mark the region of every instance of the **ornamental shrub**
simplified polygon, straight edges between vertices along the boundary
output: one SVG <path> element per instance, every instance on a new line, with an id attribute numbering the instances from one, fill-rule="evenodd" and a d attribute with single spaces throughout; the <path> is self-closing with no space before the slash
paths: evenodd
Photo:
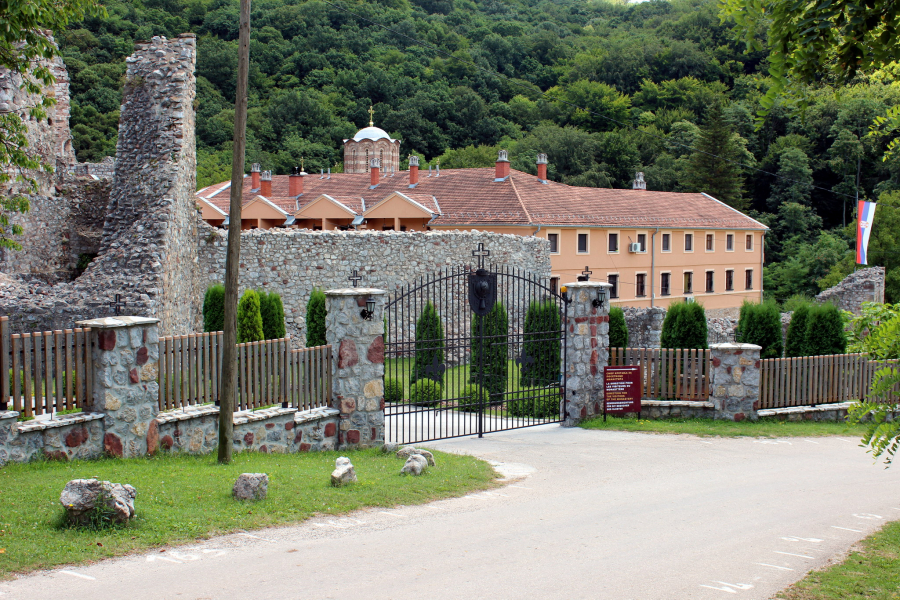
<path id="1" fill-rule="evenodd" d="M 738 326 L 741 343 L 755 344 L 761 346 L 760 358 L 764 359 L 781 358 L 783 347 L 780 309 L 775 301 L 767 301 L 763 303 L 755 303 L 745 299 L 741 308 Z"/>
<path id="2" fill-rule="evenodd" d="M 560 397 L 556 394 L 547 394 L 545 390 L 519 390 L 511 394 L 511 398 L 507 403 L 507 414 L 513 417 L 527 417 L 539 419 L 560 419 Z"/>
<path id="3" fill-rule="evenodd" d="M 696 302 L 674 302 L 668 308 L 663 324 L 660 343 L 662 348 L 705 349 L 709 346 L 707 340 L 708 334 L 705 310 L 702 305 Z"/>
<path id="4" fill-rule="evenodd" d="M 237 335 L 238 343 L 243 343 L 256 341 L 260 341 L 264 339 L 263 326 L 260 310 L 260 299 L 258 293 L 253 290 L 246 290 L 239 301 L 237 309 Z"/>
<path id="5" fill-rule="evenodd" d="M 404 392 L 404 386 L 402 380 L 395 378 L 385 378 L 384 383 L 384 400 L 387 402 L 400 402 L 403 400 Z"/>
<path id="6" fill-rule="evenodd" d="M 311 292 L 307 305 L 306 320 L 306 346 L 311 347 L 324 345 L 327 343 L 325 330 L 326 324 L 326 297 L 322 289 L 314 288 Z"/>
<path id="7" fill-rule="evenodd" d="M 806 350 L 807 344 L 806 339 L 807 325 L 810 308 L 810 303 L 795 305 L 791 319 L 787 331 L 785 345 L 785 357 L 796 357 L 808 355 Z"/>
<path id="8" fill-rule="evenodd" d="M 483 387 L 476 384 L 470 384 L 463 388 L 460 394 L 458 402 L 458 407 L 462 410 L 477 410 L 480 404 L 486 407 L 490 405 L 490 393 Z"/>
<path id="9" fill-rule="evenodd" d="M 205 293 L 202 312 L 203 312 L 204 328 L 204 332 L 216 332 L 224 330 L 224 303 L 225 289 L 223 285 L 214 285 L 209 287 Z"/>
<path id="10" fill-rule="evenodd" d="M 426 378 L 422 378 L 411 385 L 409 394 L 411 403 L 422 406 L 429 407 L 438 405 L 441 401 L 443 393 L 443 387 L 439 382 Z"/>
<path id="11" fill-rule="evenodd" d="M 812 305 L 807 319 L 806 338 L 806 350 L 809 356 L 835 354 L 842 354 L 846 352 L 847 340 L 844 328 L 845 324 L 840 310 L 831 303 Z"/>
<path id="12" fill-rule="evenodd" d="M 559 308 L 553 300 L 531 301 L 525 318 L 523 351 L 526 356 L 532 358 L 533 362 L 522 364 L 520 372 L 519 383 L 521 387 L 547 386 L 559 382 L 561 366 L 561 345 L 559 333 L 561 332 L 561 320 Z"/>
<path id="13" fill-rule="evenodd" d="M 284 338 L 286 333 L 285 324 L 283 303 L 279 294 L 275 292 L 259 292 L 260 298 L 260 310 L 263 323 L 264 338 L 268 340 Z"/>
<path id="14" fill-rule="evenodd" d="M 443 365 L 445 345 L 443 325 L 440 316 L 432 302 L 428 301 L 416 323 L 415 336 L 415 355 L 413 368 L 410 378 L 410 383 L 429 378 L 442 384 L 444 380 L 444 372 L 431 372 L 432 365 Z"/>
<path id="15" fill-rule="evenodd" d="M 472 316 L 471 324 L 470 361 L 470 382 L 478 382 L 478 374 L 479 366 L 483 367 L 483 377 L 482 382 L 490 394 L 502 394 L 506 392 L 508 376 L 508 314 L 502 302 L 498 301 L 487 315 L 480 318 L 476 315 Z M 479 341 L 479 322 L 481 318 L 484 338 L 483 344 L 484 356 L 481 355 L 482 345 Z"/>
<path id="16" fill-rule="evenodd" d="M 624 348 L 628 347 L 628 331 L 623 309 L 617 306 L 612 306 L 609 312 L 609 347 L 614 348 Z"/>

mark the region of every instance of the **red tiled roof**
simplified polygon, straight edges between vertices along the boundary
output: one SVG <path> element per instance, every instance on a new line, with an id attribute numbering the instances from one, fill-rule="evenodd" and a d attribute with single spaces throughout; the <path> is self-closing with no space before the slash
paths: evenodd
<path id="1" fill-rule="evenodd" d="M 421 204 L 436 215 L 431 224 L 436 226 L 515 225 L 634 227 L 767 229 L 764 225 L 705 194 L 577 187 L 554 182 L 542 183 L 532 175 L 514 169 L 505 181 L 494 182 L 495 168 L 444 169 L 439 176 L 430 177 L 420 170 L 418 186 L 409 189 L 409 171 L 397 172 L 394 177 L 384 177 L 375 189 L 370 189 L 370 174 L 334 173 L 330 179 L 311 174 L 304 178 L 304 194 L 299 198 L 301 207 L 325 193 L 358 213 L 363 213 L 362 202 L 368 210 L 396 191 Z M 272 192 L 266 198 L 290 214 L 296 213 L 296 198 L 288 196 L 289 176 L 272 176 Z M 229 203 L 228 181 L 199 190 L 199 195 L 227 213 Z M 250 189 L 251 178 L 245 176 L 243 190 L 244 205 L 261 193 Z"/>

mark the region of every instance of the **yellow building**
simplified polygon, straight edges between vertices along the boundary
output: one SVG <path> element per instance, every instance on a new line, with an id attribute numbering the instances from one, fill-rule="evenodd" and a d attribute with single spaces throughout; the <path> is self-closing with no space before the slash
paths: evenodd
<path id="1" fill-rule="evenodd" d="M 613 303 L 628 306 L 666 306 L 673 300 L 693 297 L 710 309 L 740 306 L 744 299 L 762 299 L 763 240 L 767 227 L 706 194 L 646 191 L 640 173 L 632 190 L 572 187 L 546 179 L 547 156 L 538 155 L 536 176 L 511 169 L 506 153 L 502 151 L 494 168 L 420 170 L 416 157 L 411 157 L 409 171 L 382 171 L 378 158 L 370 160 L 370 172 L 310 175 L 296 170 L 292 175 L 274 176 L 254 165 L 243 186 L 242 229 L 292 227 L 316 230 L 343 229 L 371 229 L 409 231 L 471 229 L 545 238 L 550 242 L 553 286 L 573 280 L 587 268 L 592 278 L 612 282 Z M 203 218 L 216 227 L 227 223 L 230 183 L 225 182 L 197 191 Z"/>

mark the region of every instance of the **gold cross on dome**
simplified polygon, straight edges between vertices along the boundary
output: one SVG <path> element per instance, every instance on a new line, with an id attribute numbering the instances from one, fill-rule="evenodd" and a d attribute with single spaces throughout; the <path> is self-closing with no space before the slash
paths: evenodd
<path id="1" fill-rule="evenodd" d="M 373 122 L 374 116 L 374 110 L 373 106 L 370 105 L 369 111 L 368 111 L 370 115 L 370 119 L 369 126 L 374 126 L 374 120 Z"/>

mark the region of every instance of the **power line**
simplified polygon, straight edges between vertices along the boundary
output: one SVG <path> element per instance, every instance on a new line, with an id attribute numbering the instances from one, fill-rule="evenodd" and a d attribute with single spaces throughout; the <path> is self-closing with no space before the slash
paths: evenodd
<path id="1" fill-rule="evenodd" d="M 734 165 L 786 181 L 810 186 L 811 188 L 854 199 L 855 195 L 847 194 L 830 189 L 786 177 L 711 153 L 696 149 L 688 145 L 672 141 L 660 136 L 635 128 L 632 124 L 620 121 L 609 116 L 598 113 L 565 100 L 556 98 L 556 101 L 619 125 L 654 139 L 722 160 Z M 483 67 L 471 61 L 460 58 L 429 43 L 410 36 L 389 27 L 352 11 L 338 4 L 325 0 L 321 0 L 325 4 L 331 6 L 348 14 L 429 49 L 445 57 L 473 67 L 488 74 L 502 78 L 512 85 L 522 88 L 533 89 L 501 73 Z M 540 95 L 546 99 L 546 92 L 541 91 Z"/>

